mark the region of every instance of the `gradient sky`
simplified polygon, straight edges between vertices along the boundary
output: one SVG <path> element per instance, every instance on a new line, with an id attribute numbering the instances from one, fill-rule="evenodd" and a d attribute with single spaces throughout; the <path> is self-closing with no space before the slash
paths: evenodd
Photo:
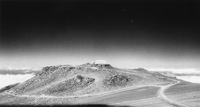
<path id="1" fill-rule="evenodd" d="M 160 2 L 154 1 L 151 2 L 143 0 L 131 2 L 122 0 L 114 1 L 95 1 L 70 0 L 38 1 L 34 0 L 30 1 L 7 1 L 1 1 L 0 5 L 0 21 L 0 67 L 40 67 L 49 65 L 70 64 L 80 64 L 100 59 L 105 60 L 113 66 L 133 68 L 137 67 L 152 68 L 200 68 L 200 43 L 198 37 L 200 34 L 200 2 L 196 1 L 184 1 L 180 2 L 164 1 Z"/>

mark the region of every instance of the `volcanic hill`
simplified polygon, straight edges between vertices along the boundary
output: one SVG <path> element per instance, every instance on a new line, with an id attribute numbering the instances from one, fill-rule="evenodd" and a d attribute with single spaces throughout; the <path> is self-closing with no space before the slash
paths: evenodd
<path id="1" fill-rule="evenodd" d="M 87 63 L 80 65 L 74 66 L 68 65 L 48 66 L 43 68 L 41 72 L 36 73 L 34 77 L 22 83 L 20 83 L 10 89 L 5 91 L 1 96 L 0 103 L 5 104 L 63 104 L 68 104 L 72 103 L 70 99 L 86 96 L 99 95 L 103 93 L 110 92 L 121 89 L 125 89 L 131 87 L 136 87 L 148 85 L 161 85 L 175 82 L 172 80 L 176 78 L 170 77 L 157 72 L 151 72 L 142 68 L 132 69 L 122 69 L 114 67 L 109 64 Z M 69 99 L 67 100 L 55 100 L 55 98 L 59 99 Z"/>

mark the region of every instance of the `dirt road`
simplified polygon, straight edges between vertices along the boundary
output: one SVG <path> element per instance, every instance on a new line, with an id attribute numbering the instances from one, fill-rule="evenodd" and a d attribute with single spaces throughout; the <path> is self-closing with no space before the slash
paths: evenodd
<path id="1" fill-rule="evenodd" d="M 163 100 L 169 104 L 174 106 L 177 107 L 189 107 L 178 102 L 168 98 L 164 93 L 164 91 L 171 87 L 172 86 L 177 84 L 180 83 L 178 80 L 176 84 L 172 84 L 164 86 L 161 86 L 159 91 L 158 92 L 158 97 L 161 97 L 162 99 Z"/>

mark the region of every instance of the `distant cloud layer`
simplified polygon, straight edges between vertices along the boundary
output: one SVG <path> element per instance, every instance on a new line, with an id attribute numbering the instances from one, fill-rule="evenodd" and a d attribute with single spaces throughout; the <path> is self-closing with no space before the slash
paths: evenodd
<path id="1" fill-rule="evenodd" d="M 11 75 L 7 74 L 5 75 L 0 75 L 0 88 L 3 88 L 4 87 L 12 84 L 19 83 L 23 82 L 33 77 L 35 75 L 31 74 L 25 74 Z"/>
<path id="2" fill-rule="evenodd" d="M 30 74 L 35 73 L 41 71 L 41 68 L 15 68 L 3 67 L 5 68 L 1 67 L 0 70 L 0 74 L 4 75 L 8 74 L 12 75 L 25 74 Z"/>
<path id="3" fill-rule="evenodd" d="M 178 79 L 181 79 L 189 82 L 196 83 L 200 83 L 200 76 L 177 76 Z"/>
<path id="4" fill-rule="evenodd" d="M 41 68 L 16 68 L 4 67 L 0 67 L 0 88 L 2 88 L 9 85 L 17 83 L 20 83 L 25 81 L 33 77 L 35 73 L 39 72 L 40 70 L 41 72 Z"/>
<path id="5" fill-rule="evenodd" d="M 181 69 L 169 68 L 156 68 L 154 69 L 149 69 L 147 70 L 154 71 L 159 71 L 164 72 L 165 71 L 174 73 L 183 74 L 192 74 L 190 73 L 200 74 L 200 70 L 196 68 L 185 68 Z"/>

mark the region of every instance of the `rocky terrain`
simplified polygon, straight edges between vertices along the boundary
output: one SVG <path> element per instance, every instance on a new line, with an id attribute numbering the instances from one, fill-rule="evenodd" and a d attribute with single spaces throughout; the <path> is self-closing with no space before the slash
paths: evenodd
<path id="1" fill-rule="evenodd" d="M 160 86 L 168 84 L 172 84 L 176 83 L 176 78 L 172 76 L 165 75 L 158 72 L 151 72 L 147 70 L 142 68 L 130 69 L 122 69 L 114 67 L 109 64 L 88 63 L 80 65 L 74 66 L 68 65 L 48 66 L 43 68 L 41 72 L 39 72 L 32 78 L 28 80 L 23 83 L 17 84 L 13 86 L 7 87 L 7 89 L 3 89 L 0 94 L 0 104 L 41 104 L 47 105 L 52 104 L 72 104 L 75 102 L 79 103 L 80 98 L 87 97 L 87 98 L 92 96 L 101 95 L 112 92 L 120 90 L 125 90 L 130 88 L 134 89 L 138 87 L 153 86 Z M 154 89 L 157 90 L 157 88 Z"/>

